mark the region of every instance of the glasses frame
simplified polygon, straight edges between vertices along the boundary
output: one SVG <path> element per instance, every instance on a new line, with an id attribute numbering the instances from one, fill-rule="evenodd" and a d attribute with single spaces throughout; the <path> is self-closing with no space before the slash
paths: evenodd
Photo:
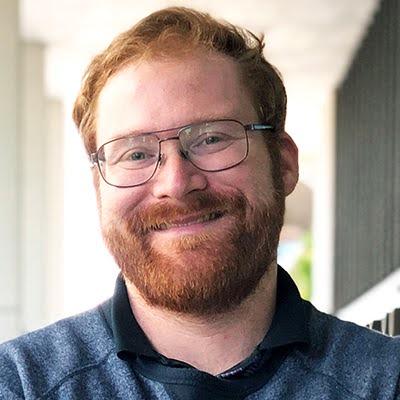
<path id="1" fill-rule="evenodd" d="M 163 158 L 163 154 L 161 151 L 161 143 L 172 140 L 178 140 L 180 143 L 180 134 L 182 131 L 195 125 L 217 122 L 234 122 L 240 124 L 244 130 L 246 138 L 246 145 L 247 147 L 245 156 L 238 162 L 228 167 L 214 170 L 203 169 L 194 164 L 182 149 L 179 151 L 182 157 L 187 160 L 199 170 L 209 172 L 216 172 L 228 170 L 240 164 L 247 158 L 249 150 L 248 137 L 248 132 L 261 131 L 269 131 L 275 133 L 275 129 L 272 125 L 254 123 L 245 125 L 239 121 L 234 119 L 217 119 L 190 124 L 168 129 L 151 132 L 144 132 L 137 134 L 131 134 L 113 139 L 104 143 L 98 148 L 96 152 L 90 154 L 89 157 L 92 169 L 96 164 L 102 178 L 108 185 L 119 188 L 128 188 L 140 186 L 152 179 L 161 164 Z M 99 153 L 105 145 L 119 140 L 137 136 L 141 135 L 154 135 L 158 140 L 158 158 L 153 172 L 148 179 L 138 184 L 130 185 L 116 185 L 107 181 L 103 174 L 100 164 L 99 157 Z M 168 132 L 170 131 L 178 131 L 177 135 L 168 138 L 162 139 L 159 138 L 158 134 Z"/>

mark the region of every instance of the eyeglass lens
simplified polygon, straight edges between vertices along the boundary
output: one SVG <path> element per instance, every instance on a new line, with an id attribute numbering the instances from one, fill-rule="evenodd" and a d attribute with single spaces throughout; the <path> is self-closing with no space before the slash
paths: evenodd
<path id="1" fill-rule="evenodd" d="M 180 129 L 178 133 L 181 149 L 188 160 L 199 169 L 206 171 L 220 171 L 239 164 L 247 156 L 248 146 L 246 132 L 241 122 L 230 120 L 215 121 L 191 125 Z M 154 133 L 128 136 L 114 140 L 103 145 L 99 150 L 99 167 L 104 179 L 111 185 L 123 187 L 135 186 L 144 183 L 152 177 L 158 165 L 160 158 L 160 148 L 162 142 L 169 139 L 161 139 Z"/>

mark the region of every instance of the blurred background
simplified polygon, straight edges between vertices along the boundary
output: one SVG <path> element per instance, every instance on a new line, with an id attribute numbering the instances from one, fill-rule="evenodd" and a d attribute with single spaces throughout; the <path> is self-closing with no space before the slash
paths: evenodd
<path id="1" fill-rule="evenodd" d="M 393 310 L 400 306 L 400 209 L 400 123 L 397 111 L 400 105 L 400 4 L 395 0 L 249 0 L 245 2 L 216 0 L 169 1 L 97 0 L 0 0 L 0 122 L 1 175 L 0 219 L 0 342 L 93 306 L 111 295 L 118 270 L 102 244 L 98 226 L 96 206 L 89 165 L 78 134 L 71 120 L 71 110 L 85 67 L 96 53 L 106 47 L 114 36 L 150 13 L 163 7 L 181 5 L 196 8 L 265 36 L 265 55 L 282 73 L 288 94 L 287 130 L 298 144 L 300 155 L 300 184 L 287 201 L 287 213 L 279 250 L 279 263 L 294 276 L 304 297 L 310 299 L 318 308 L 363 325 L 376 320 L 388 321 L 393 333 Z"/>

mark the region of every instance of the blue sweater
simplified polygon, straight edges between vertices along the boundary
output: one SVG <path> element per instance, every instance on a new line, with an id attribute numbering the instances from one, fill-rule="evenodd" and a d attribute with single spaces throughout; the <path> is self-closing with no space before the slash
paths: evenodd
<path id="1" fill-rule="evenodd" d="M 187 400 L 206 399 L 331 399 L 350 400 L 373 399 L 400 399 L 400 338 L 391 338 L 322 313 L 315 309 L 310 303 L 303 301 L 309 315 L 308 332 L 309 344 L 286 346 L 274 351 L 265 367 L 254 376 L 236 381 L 227 381 L 191 368 L 172 368 L 165 366 L 151 368 L 138 362 L 127 362 L 117 357 L 112 332 L 100 307 L 79 315 L 58 322 L 48 327 L 13 340 L 0 346 L 0 399 L 79 399 L 183 399 Z M 169 369 L 164 378 L 160 378 L 157 368 Z M 183 390 L 174 391 L 175 386 Z"/>

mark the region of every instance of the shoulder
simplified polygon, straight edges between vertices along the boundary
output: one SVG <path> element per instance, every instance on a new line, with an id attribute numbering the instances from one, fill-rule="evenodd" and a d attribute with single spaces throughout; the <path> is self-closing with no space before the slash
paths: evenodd
<path id="1" fill-rule="evenodd" d="M 383 390 L 394 394 L 400 378 L 400 337 L 390 337 L 350 322 L 343 321 L 333 316 L 325 314 L 315 309 L 312 305 L 308 303 L 310 315 L 309 324 L 310 341 L 311 345 L 304 360 L 308 364 L 309 368 L 333 381 L 338 385 L 349 390 L 349 392 L 357 394 L 362 398 L 366 398 Z"/>
<path id="2" fill-rule="evenodd" d="M 49 390 L 68 375 L 83 368 L 88 368 L 101 364 L 113 348 L 113 344 L 111 332 L 104 319 L 100 307 L 57 322 L 47 327 L 20 337 L 0 345 L 0 398 L 23 398 L 29 391 L 32 396 L 37 397 Z"/>
<path id="3" fill-rule="evenodd" d="M 319 311 L 310 305 L 310 318 L 309 331 L 314 343 L 316 343 L 319 349 L 323 348 L 326 351 L 334 353 L 339 350 L 346 350 L 346 354 L 342 357 L 350 358 L 356 355 L 358 360 L 359 358 L 371 359 L 380 356 L 387 355 L 391 361 L 393 359 L 400 363 L 400 353 L 392 353 L 395 349 L 400 350 L 400 337 L 391 337 L 353 323 L 341 320 L 334 316 L 323 313 Z"/>

